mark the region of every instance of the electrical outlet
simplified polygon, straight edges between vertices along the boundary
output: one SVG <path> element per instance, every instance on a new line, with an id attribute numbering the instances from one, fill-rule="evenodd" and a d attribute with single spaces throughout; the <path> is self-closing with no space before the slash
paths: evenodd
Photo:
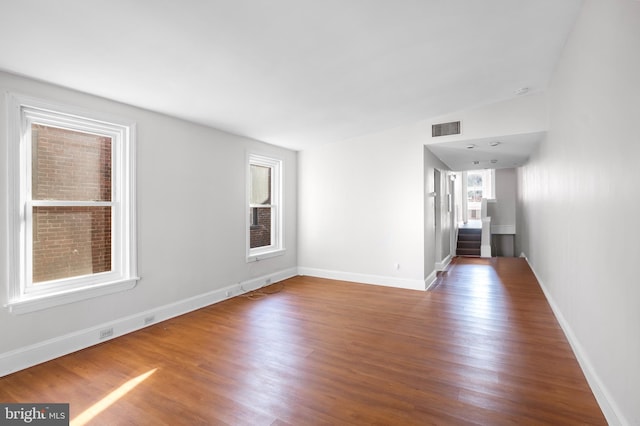
<path id="1" fill-rule="evenodd" d="M 99 335 L 99 339 L 104 339 L 113 336 L 114 331 L 112 327 L 110 328 L 104 329 L 100 331 Z"/>
<path id="2" fill-rule="evenodd" d="M 149 316 L 144 318 L 144 325 L 147 325 L 153 323 L 155 320 L 155 316 L 153 315 Z"/>

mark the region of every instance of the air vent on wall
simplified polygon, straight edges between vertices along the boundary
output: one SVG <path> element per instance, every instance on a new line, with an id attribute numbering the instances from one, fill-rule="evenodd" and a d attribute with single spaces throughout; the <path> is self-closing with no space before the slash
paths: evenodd
<path id="1" fill-rule="evenodd" d="M 432 125 L 432 137 L 435 137 L 451 135 L 460 134 L 460 121 L 454 121 L 456 122 L 441 123 Z"/>

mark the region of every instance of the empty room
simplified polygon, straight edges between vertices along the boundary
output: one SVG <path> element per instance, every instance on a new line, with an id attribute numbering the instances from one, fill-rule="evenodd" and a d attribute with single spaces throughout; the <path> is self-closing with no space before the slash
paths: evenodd
<path id="1" fill-rule="evenodd" d="M 620 215 L 640 211 L 635 183 L 640 177 L 640 131 L 640 0 L 351 0 L 335 1 L 281 0 L 90 1 L 0 0 L 0 424 L 63 425 L 332 425 L 589 424 L 640 425 L 640 243 L 634 220 Z"/>

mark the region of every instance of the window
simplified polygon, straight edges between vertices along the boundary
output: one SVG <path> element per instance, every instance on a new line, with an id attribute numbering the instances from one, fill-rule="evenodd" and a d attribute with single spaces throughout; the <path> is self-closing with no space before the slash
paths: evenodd
<path id="1" fill-rule="evenodd" d="M 485 169 L 483 170 L 477 170 L 467 171 L 467 186 L 468 218 L 471 219 L 477 220 L 481 219 L 481 204 L 482 198 L 493 199 L 493 186 L 495 169 Z"/>
<path id="2" fill-rule="evenodd" d="M 13 312 L 26 312 L 131 288 L 136 284 L 133 155 L 134 124 L 100 118 L 94 114 L 74 111 L 70 108 L 50 104 L 39 100 L 10 96 L 9 102 L 10 156 L 10 260 L 10 293 L 9 306 Z"/>
<path id="3" fill-rule="evenodd" d="M 247 261 L 254 261 L 284 253 L 283 240 L 283 227 L 281 190 L 282 186 L 282 160 L 250 154 L 248 164 L 248 215 Z"/>

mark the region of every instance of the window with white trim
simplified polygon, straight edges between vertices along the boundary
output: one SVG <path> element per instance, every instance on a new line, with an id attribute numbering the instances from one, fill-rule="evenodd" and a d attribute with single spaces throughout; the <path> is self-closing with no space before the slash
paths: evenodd
<path id="1" fill-rule="evenodd" d="M 248 173 L 247 252 L 247 261 L 254 261 L 273 256 L 283 254 L 284 250 L 283 241 L 282 189 L 282 160 L 254 154 L 250 154 L 248 162 Z"/>
<path id="2" fill-rule="evenodd" d="M 467 193 L 468 219 L 481 220 L 481 202 L 483 198 L 488 199 L 493 199 L 495 191 L 495 169 L 483 169 L 481 170 L 471 170 L 466 172 L 467 180 Z"/>
<path id="3" fill-rule="evenodd" d="M 9 153 L 10 157 L 9 248 L 10 257 L 9 308 L 16 313 L 32 311 L 132 288 L 137 281 L 135 235 L 134 124 L 34 99 L 12 95 L 9 99 Z"/>

